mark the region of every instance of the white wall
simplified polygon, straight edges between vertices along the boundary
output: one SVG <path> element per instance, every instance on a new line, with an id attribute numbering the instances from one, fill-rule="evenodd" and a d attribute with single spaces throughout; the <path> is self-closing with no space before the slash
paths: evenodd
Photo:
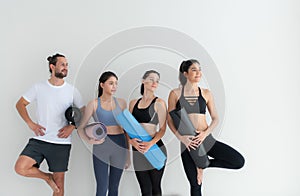
<path id="1" fill-rule="evenodd" d="M 1 67 L 4 71 L 0 80 L 2 85 L 1 110 L 2 133 L 0 170 L 1 182 L 0 195 L 50 195 L 50 189 L 44 182 L 34 179 L 28 179 L 15 174 L 13 167 L 18 155 L 32 134 L 15 111 L 15 104 L 21 94 L 34 83 L 48 78 L 46 57 L 57 52 L 64 53 L 68 58 L 71 69 L 68 81 L 73 82 L 81 65 L 94 47 L 110 36 L 118 32 L 135 27 L 148 26 L 158 26 L 171 28 L 189 35 L 205 48 L 217 66 L 222 78 L 226 95 L 226 116 L 219 139 L 237 148 L 246 157 L 246 164 L 243 169 L 236 171 L 217 169 L 207 169 L 204 175 L 203 194 L 231 196 L 270 195 L 275 196 L 280 195 L 299 196 L 300 190 L 296 183 L 300 176 L 297 135 L 299 136 L 298 114 L 300 107 L 300 80 L 298 76 L 300 59 L 300 26 L 298 20 L 300 16 L 300 2 L 293 0 L 282 0 L 268 1 L 264 0 L 242 1 L 227 0 L 197 1 L 143 1 L 139 0 L 125 1 L 85 1 L 79 2 L 54 0 L 46 2 L 34 0 L 22 1 L 18 0 L 2 1 L 0 8 L 1 33 L 0 42 Z M 74 143 L 70 163 L 70 170 L 66 176 L 66 195 L 76 196 L 93 195 L 95 184 L 89 150 L 74 133 Z M 179 157 L 168 164 L 163 180 L 163 190 L 165 195 L 188 195 L 189 188 Z M 120 196 L 138 195 L 138 186 L 133 172 L 126 171 L 120 184 Z"/>

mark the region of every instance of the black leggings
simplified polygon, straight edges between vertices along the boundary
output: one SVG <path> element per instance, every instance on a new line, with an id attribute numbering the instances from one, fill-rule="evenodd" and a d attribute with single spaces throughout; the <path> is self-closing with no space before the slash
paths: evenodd
<path id="1" fill-rule="evenodd" d="M 153 168 L 147 160 L 144 155 L 140 153 L 133 147 L 133 164 L 135 171 L 136 176 L 141 190 L 142 196 L 160 196 L 162 195 L 161 186 L 161 180 L 164 172 L 165 166 L 159 170 Z M 165 155 L 167 155 L 165 146 L 161 140 L 160 140 L 156 143 L 161 149 Z"/>
<path id="2" fill-rule="evenodd" d="M 214 167 L 232 169 L 239 169 L 243 167 L 245 161 L 242 155 L 241 154 L 231 147 L 221 142 L 217 141 L 216 140 L 214 144 L 207 153 L 207 155 L 211 157 L 213 159 L 209 159 L 210 163 L 208 167 Z M 198 185 L 197 180 L 197 171 L 196 166 L 187 149 L 182 152 L 181 156 L 183 165 L 185 172 L 190 184 L 190 188 L 191 196 L 201 196 L 201 185 L 203 184 Z M 181 145 L 182 149 L 184 146 L 182 143 Z"/>
<path id="3" fill-rule="evenodd" d="M 159 170 L 155 169 L 143 171 L 135 171 L 136 176 L 139 183 L 142 195 L 143 196 L 160 196 L 162 195 L 161 186 L 161 180 L 164 172 L 165 166 L 163 168 Z"/>

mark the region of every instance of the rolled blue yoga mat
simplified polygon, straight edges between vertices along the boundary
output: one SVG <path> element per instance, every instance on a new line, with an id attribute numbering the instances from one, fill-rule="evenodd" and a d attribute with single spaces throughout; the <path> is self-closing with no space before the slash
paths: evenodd
<path id="1" fill-rule="evenodd" d="M 101 122 L 93 122 L 95 123 L 91 123 L 86 126 L 85 126 L 84 130 L 86 135 L 90 138 L 92 138 L 96 140 L 100 140 L 106 137 L 107 133 L 107 130 L 105 125 Z"/>
<path id="2" fill-rule="evenodd" d="M 169 112 L 170 115 L 173 121 L 175 127 L 179 132 L 182 135 L 191 135 L 195 136 L 196 134 L 195 129 L 191 121 L 190 120 L 185 108 L 181 108 L 180 110 L 176 109 Z M 189 152 L 193 160 L 197 167 L 201 168 L 205 168 L 208 167 L 209 163 L 210 163 L 207 155 L 206 154 L 205 145 L 204 147 L 203 141 L 198 148 L 194 150 L 192 148 Z"/>
<path id="3" fill-rule="evenodd" d="M 116 118 L 120 125 L 123 127 L 130 138 L 137 138 L 143 141 L 149 142 L 148 141 L 152 140 L 152 138 L 148 133 L 127 109 L 126 109 L 119 113 L 116 117 Z M 153 167 L 159 170 L 164 166 L 166 161 L 166 157 L 157 144 L 154 144 L 144 155 Z"/>

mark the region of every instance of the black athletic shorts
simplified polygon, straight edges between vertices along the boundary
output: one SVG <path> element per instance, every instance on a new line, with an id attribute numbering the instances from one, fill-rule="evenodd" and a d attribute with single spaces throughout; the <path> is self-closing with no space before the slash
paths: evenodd
<path id="1" fill-rule="evenodd" d="M 44 159 L 46 160 L 48 165 L 49 171 L 54 172 L 64 172 L 68 170 L 68 165 L 71 147 L 71 144 L 59 144 L 51 143 L 31 138 L 20 155 L 24 155 L 30 157 L 36 161 L 35 167 L 39 167 L 42 162 Z"/>

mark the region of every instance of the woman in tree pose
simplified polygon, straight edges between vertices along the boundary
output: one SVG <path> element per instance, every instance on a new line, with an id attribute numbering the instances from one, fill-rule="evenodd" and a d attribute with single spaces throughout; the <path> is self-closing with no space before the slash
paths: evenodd
<path id="1" fill-rule="evenodd" d="M 183 61 L 180 66 L 179 71 L 179 78 L 181 85 L 181 87 L 172 90 L 169 95 L 168 102 L 168 112 L 177 109 L 185 108 L 191 121 L 195 128 L 195 135 L 181 135 L 176 128 L 170 114 L 168 114 L 168 125 L 171 130 L 181 142 L 182 153 L 181 156 L 185 172 L 190 184 L 190 188 L 191 196 L 201 196 L 201 189 L 203 174 L 203 169 L 206 167 L 215 167 L 233 169 L 239 169 L 243 167 L 244 163 L 244 159 L 241 154 L 231 147 L 219 141 L 216 141 L 211 134 L 218 123 L 218 115 L 215 106 L 212 94 L 208 89 L 201 89 L 198 85 L 202 75 L 200 64 L 197 60 L 190 59 L 192 60 Z M 200 144 L 203 144 L 207 149 L 205 157 L 209 162 L 208 166 L 200 166 L 196 165 L 191 156 L 189 151 L 197 150 Z M 211 119 L 212 119 L 210 124 L 207 123 L 206 118 L 206 108 L 208 109 Z M 213 159 L 208 159 L 209 155 Z M 198 158 L 203 158 L 203 156 Z"/>

